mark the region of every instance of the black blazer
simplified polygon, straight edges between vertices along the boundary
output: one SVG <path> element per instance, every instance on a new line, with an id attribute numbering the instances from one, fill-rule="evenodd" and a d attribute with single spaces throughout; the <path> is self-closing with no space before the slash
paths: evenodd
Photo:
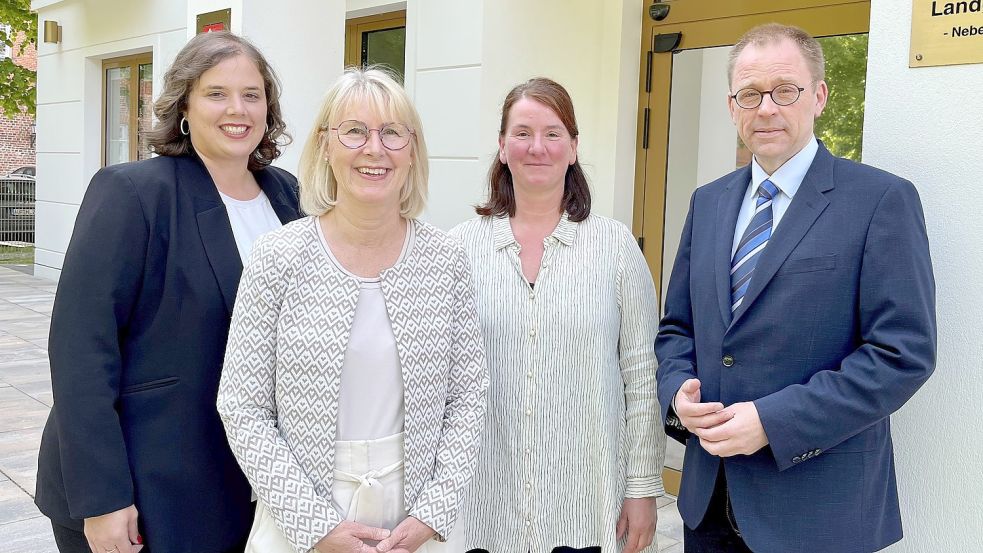
<path id="1" fill-rule="evenodd" d="M 49 348 L 54 404 L 42 435 L 36 501 L 41 511 L 61 526 L 82 530 L 82 520 L 136 504 L 143 541 L 156 553 L 201 553 L 226 551 L 245 538 L 252 521 L 250 488 L 229 448 L 215 404 L 229 326 L 242 266 L 226 209 L 207 170 L 197 156 L 162 157 L 104 168 L 94 176 L 83 199 L 63 267 L 52 314 Z M 287 172 L 270 166 L 254 174 L 282 223 L 299 218 L 296 179 Z"/>

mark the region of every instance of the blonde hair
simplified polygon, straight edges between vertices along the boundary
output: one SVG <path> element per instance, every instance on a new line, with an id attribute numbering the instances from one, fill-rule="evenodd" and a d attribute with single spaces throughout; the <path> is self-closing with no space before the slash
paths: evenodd
<path id="1" fill-rule="evenodd" d="M 405 218 L 414 218 L 420 215 L 425 207 L 428 190 L 428 158 L 420 117 L 403 88 L 386 70 L 374 67 L 365 68 L 349 67 L 327 92 L 306 142 L 299 161 L 300 205 L 302 210 L 309 215 L 321 215 L 333 209 L 337 202 L 337 180 L 325 156 L 325 148 L 330 136 L 330 127 L 341 123 L 337 119 L 354 105 L 368 104 L 373 111 L 386 121 L 406 124 L 413 132 L 411 136 L 411 166 L 400 196 L 400 214 Z"/>

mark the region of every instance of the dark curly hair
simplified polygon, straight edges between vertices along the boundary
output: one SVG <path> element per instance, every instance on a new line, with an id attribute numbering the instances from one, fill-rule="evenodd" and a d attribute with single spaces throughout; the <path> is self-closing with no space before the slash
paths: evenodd
<path id="1" fill-rule="evenodd" d="M 152 151 L 160 155 L 175 156 L 186 155 L 193 152 L 190 136 L 182 134 L 180 130 L 181 119 L 188 106 L 188 97 L 202 74 L 229 58 L 243 54 L 254 62 L 263 78 L 267 105 L 266 130 L 260 142 L 250 157 L 247 168 L 252 172 L 267 166 L 281 154 L 280 146 L 289 144 L 291 139 L 287 132 L 279 101 L 281 93 L 279 80 L 270 65 L 254 45 L 245 39 L 227 31 L 219 31 L 198 34 L 183 47 L 164 76 L 162 90 L 153 108 L 157 121 L 152 131 L 147 133 L 147 139 Z"/>
<path id="2" fill-rule="evenodd" d="M 502 110 L 499 136 L 503 137 L 506 131 L 510 111 L 516 102 L 523 98 L 528 98 L 544 105 L 552 110 L 557 115 L 572 138 L 577 138 L 579 134 L 571 98 L 563 86 L 549 78 L 537 77 L 516 86 L 506 96 Z M 516 206 L 512 175 L 508 165 L 501 162 L 497 154 L 488 173 L 489 196 L 487 202 L 475 207 L 476 214 L 483 216 L 515 215 Z M 561 208 L 566 211 L 570 220 L 576 222 L 582 221 L 589 216 L 591 208 L 591 197 L 587 178 L 579 162 L 579 158 L 567 168 Z"/>

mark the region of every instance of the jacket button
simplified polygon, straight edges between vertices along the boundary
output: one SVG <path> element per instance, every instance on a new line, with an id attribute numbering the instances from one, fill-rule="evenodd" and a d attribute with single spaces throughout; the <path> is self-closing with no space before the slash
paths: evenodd
<path id="1" fill-rule="evenodd" d="M 734 365 L 735 361 L 734 357 L 730 355 L 725 355 L 722 359 L 722 364 L 726 367 L 730 367 Z"/>

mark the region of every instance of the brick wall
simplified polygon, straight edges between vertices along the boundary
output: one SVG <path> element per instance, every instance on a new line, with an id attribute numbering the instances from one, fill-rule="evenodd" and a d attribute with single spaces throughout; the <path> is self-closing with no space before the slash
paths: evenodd
<path id="1" fill-rule="evenodd" d="M 0 176 L 16 168 L 27 165 L 35 165 L 35 147 L 32 137 L 33 118 L 25 114 L 18 114 L 12 119 L 0 112 Z M 37 63 L 36 51 L 33 44 L 29 44 L 25 49 L 20 46 L 25 37 L 23 33 L 20 33 L 14 42 L 13 55 L 14 64 L 36 71 Z"/>

